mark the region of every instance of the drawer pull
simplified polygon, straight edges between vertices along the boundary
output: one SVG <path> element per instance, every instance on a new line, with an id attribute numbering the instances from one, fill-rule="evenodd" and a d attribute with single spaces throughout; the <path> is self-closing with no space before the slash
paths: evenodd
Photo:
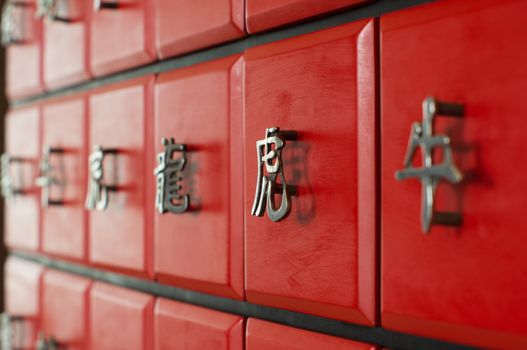
<path id="1" fill-rule="evenodd" d="M 60 347 L 58 343 L 55 339 L 54 337 L 48 337 L 44 332 L 40 332 L 38 337 L 37 340 L 35 347 L 36 350 L 59 350 L 64 348 Z"/>
<path id="2" fill-rule="evenodd" d="M 190 197 L 188 194 L 182 195 L 180 192 L 183 187 L 179 184 L 182 180 L 181 173 L 184 169 L 187 161 L 186 156 L 186 145 L 182 144 L 176 144 L 174 138 L 167 139 L 163 138 L 161 142 L 165 150 L 157 154 L 158 165 L 154 170 L 154 174 L 157 178 L 156 195 L 156 199 L 155 206 L 159 213 L 162 214 L 169 212 L 176 214 L 180 214 L 188 211 L 190 203 Z M 180 158 L 174 158 L 176 153 L 180 154 Z"/>
<path id="3" fill-rule="evenodd" d="M 29 326 L 23 316 L 11 315 L 5 312 L 0 314 L 0 349 L 21 349 L 24 345 L 24 334 L 31 334 L 31 331 L 24 329 Z"/>
<path id="4" fill-rule="evenodd" d="M 452 226 L 461 226 L 462 218 L 459 213 L 447 212 L 436 212 L 434 208 L 434 200 L 436 189 L 441 180 L 456 184 L 462 181 L 463 175 L 454 163 L 450 137 L 443 135 L 434 135 L 433 124 L 435 116 L 460 117 L 464 116 L 464 106 L 460 104 L 439 102 L 432 97 L 427 97 L 423 102 L 423 123 L 415 122 L 412 126 L 408 146 L 404 161 L 404 169 L 398 171 L 394 174 L 397 180 L 405 180 L 411 178 L 419 178 L 422 184 L 421 223 L 423 233 L 427 234 L 433 224 Z M 422 156 L 422 166 L 418 168 L 412 166 L 413 158 L 418 147 L 420 147 Z M 433 164 L 433 151 L 437 148 L 443 149 L 443 159 L 441 164 Z"/>
<path id="5" fill-rule="evenodd" d="M 103 183 L 104 173 L 104 159 L 107 154 L 115 155 L 119 152 L 115 149 L 104 149 L 100 146 L 96 145 L 89 157 L 88 165 L 89 169 L 89 181 L 87 195 L 85 203 L 85 208 L 89 210 L 97 210 L 102 211 L 107 209 L 109 201 L 109 192 L 117 190 L 116 186 L 107 185 Z"/>
<path id="6" fill-rule="evenodd" d="M 30 192 L 30 190 L 22 187 L 23 180 L 23 176 L 20 174 L 19 182 L 20 186 L 16 186 L 14 178 L 11 172 L 10 167 L 12 163 L 29 163 L 30 161 L 26 159 L 17 157 L 12 157 L 5 153 L 0 156 L 0 179 L 1 193 L 4 198 L 7 199 L 13 198 L 18 195 L 25 194 Z"/>
<path id="7" fill-rule="evenodd" d="M 52 155 L 62 155 L 65 151 L 61 148 L 54 148 L 49 146 L 44 148 L 43 154 L 40 166 L 40 176 L 36 180 L 36 185 L 41 188 L 41 204 L 42 208 L 46 208 L 53 205 L 63 205 L 65 201 L 58 199 L 50 199 L 50 192 L 52 186 L 62 186 L 64 183 L 57 175 L 54 168 L 51 164 L 50 159 Z"/>
<path id="8" fill-rule="evenodd" d="M 117 1 L 116 0 L 112 1 L 97 0 L 93 0 L 93 6 L 95 11 L 99 11 L 105 9 L 113 10 L 119 8 L 119 5 Z"/>
<path id="9" fill-rule="evenodd" d="M 37 0 L 37 9 L 35 15 L 37 19 L 42 19 L 45 17 L 51 20 L 59 22 L 70 23 L 75 22 L 76 18 L 65 16 L 64 13 L 69 13 L 69 8 L 70 2 L 63 0 Z"/>
<path id="10" fill-rule="evenodd" d="M 14 44 L 25 44 L 32 41 L 34 36 L 32 24 L 28 19 L 27 12 L 28 4 L 18 3 L 19 2 L 14 3 L 10 1 L 6 1 L 3 7 L 1 22 L 1 33 L 2 37 L 1 39 L 2 45 L 6 46 Z"/>
<path id="11" fill-rule="evenodd" d="M 256 141 L 257 162 L 258 166 L 257 181 L 256 191 L 251 214 L 254 216 L 262 217 L 267 208 L 267 213 L 270 220 L 276 222 L 282 220 L 288 216 L 291 210 L 291 196 L 296 195 L 296 186 L 288 185 L 284 175 L 283 168 L 282 151 L 285 146 L 287 140 L 292 141 L 297 140 L 297 131 L 282 131 L 277 127 L 272 127 L 265 130 L 265 139 Z M 281 203 L 278 209 L 275 208 L 274 195 L 281 192 Z M 267 174 L 264 174 L 264 167 Z"/>

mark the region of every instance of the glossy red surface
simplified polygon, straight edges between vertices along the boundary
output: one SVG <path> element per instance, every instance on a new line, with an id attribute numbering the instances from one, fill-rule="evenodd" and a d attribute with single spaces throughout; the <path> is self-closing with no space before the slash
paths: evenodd
<path id="1" fill-rule="evenodd" d="M 527 347 L 527 304 L 524 299 L 527 289 L 527 266 L 524 249 L 527 227 L 522 208 L 527 204 L 522 156 L 527 149 L 527 140 L 522 126 L 527 109 L 523 96 L 527 76 L 524 14 L 527 10 L 527 3 L 523 1 L 444 1 L 388 15 L 381 21 L 382 35 L 382 126 L 382 323 L 385 327 L 405 332 L 491 348 L 518 349 Z M 460 121 L 438 116 L 435 133 L 451 136 L 455 163 L 465 175 L 463 183 L 457 187 L 442 183 L 438 186 L 437 209 L 445 211 L 460 211 L 463 216 L 463 225 L 457 229 L 434 225 L 429 235 L 422 235 L 420 227 L 421 184 L 417 180 L 396 182 L 394 172 L 402 167 L 411 124 L 422 119 L 421 102 L 429 94 L 443 101 L 462 103 L 465 107 L 465 115 Z"/>
<path id="2" fill-rule="evenodd" d="M 91 67 L 94 74 L 99 76 L 130 68 L 151 62 L 155 60 L 154 33 L 152 0 L 119 0 L 117 9 L 102 9 L 98 11 L 92 9 L 91 18 L 91 34 L 90 41 Z"/>
<path id="3" fill-rule="evenodd" d="M 36 106 L 28 108 L 10 111 L 5 119 L 6 127 L 6 153 L 13 158 L 19 158 L 22 162 L 12 162 L 9 167 L 9 171 L 12 177 L 15 188 L 22 188 L 24 192 L 6 200 L 5 204 L 4 241 L 8 247 L 27 250 L 39 250 L 39 213 L 40 201 L 39 192 L 34 182 L 38 175 L 38 159 L 40 152 L 40 107 Z"/>
<path id="4" fill-rule="evenodd" d="M 247 301 L 364 324 L 373 324 L 375 320 L 376 247 L 375 130 L 376 119 L 374 21 L 362 20 L 351 24 L 250 49 L 246 52 L 245 157 L 246 291 Z M 275 126 L 285 130 L 297 130 L 298 141 L 288 142 L 283 150 L 284 171 L 288 184 L 298 186 L 298 195 L 292 198 L 292 209 L 289 217 L 280 222 L 271 222 L 267 216 L 257 217 L 250 215 L 256 185 L 257 169 L 255 142 L 264 138 L 266 129 Z"/>
<path id="5" fill-rule="evenodd" d="M 157 54 L 159 58 L 165 58 L 232 40 L 244 36 L 244 0 L 204 0 L 200 1 L 188 0 L 153 0 L 155 9 L 155 35 Z"/>
<path id="6" fill-rule="evenodd" d="M 153 310 L 154 298 L 148 295 L 117 287 L 100 283 L 94 283 L 91 289 L 90 296 L 90 345 L 91 349 L 105 350 L 151 350 L 153 347 Z"/>
<path id="7" fill-rule="evenodd" d="M 241 317 L 182 303 L 159 298 L 156 302 L 154 314 L 155 330 L 155 350 L 162 350 L 176 349 L 180 350 L 244 350 L 244 322 Z"/>
<path id="8" fill-rule="evenodd" d="M 84 208 L 84 203 L 87 185 L 86 180 L 87 175 L 86 126 L 87 103 L 85 97 L 79 96 L 74 98 L 48 104 L 43 107 L 43 116 L 42 120 L 43 130 L 43 146 L 63 149 L 63 154 L 52 154 L 50 158 L 52 173 L 63 185 L 51 185 L 50 190 L 50 200 L 63 200 L 63 205 L 52 205 L 41 209 L 42 225 L 42 250 L 48 254 L 81 260 L 87 258 L 87 213 Z"/>
<path id="9" fill-rule="evenodd" d="M 271 349 L 276 350 L 318 350 L 322 349 L 341 350 L 373 350 L 377 348 L 374 346 L 349 340 L 303 330 L 251 318 L 247 321 L 246 342 L 246 350 L 267 350 Z"/>
<path id="10" fill-rule="evenodd" d="M 253 33 L 296 22 L 311 17 L 325 13 L 341 9 L 367 1 L 368 0 L 333 0 L 329 1 L 311 0 L 246 0 L 247 29 L 249 33 Z"/>
<path id="11" fill-rule="evenodd" d="M 166 213 L 162 215 L 155 211 L 155 271 L 159 280 L 189 288 L 239 299 L 243 299 L 243 105 L 243 61 L 239 55 L 161 75 L 156 83 L 155 153 L 162 152 L 161 138 L 175 138 L 176 143 L 187 144 L 187 162 L 184 169 L 181 194 L 190 194 L 190 210 L 182 214 Z M 155 169 L 153 164 L 149 169 Z"/>
<path id="12" fill-rule="evenodd" d="M 88 334 L 88 321 L 89 313 L 88 304 L 91 281 L 87 279 L 55 271 L 47 270 L 44 275 L 42 285 L 42 303 L 41 330 L 46 337 L 54 339 L 61 347 L 73 350 L 89 349 L 87 340 Z"/>
<path id="13" fill-rule="evenodd" d="M 144 166 L 151 163 L 147 160 L 153 152 L 150 148 L 152 108 L 153 77 L 146 77 L 116 86 L 109 86 L 90 95 L 90 108 L 89 153 L 96 144 L 107 149 L 116 149 L 119 154 L 106 156 L 104 163 L 104 180 L 106 184 L 117 186 L 118 191 L 109 193 L 109 207 L 103 211 L 89 211 L 90 261 L 95 264 L 143 276 L 152 274 L 152 226 L 151 217 L 154 205 L 154 181 L 151 166 Z"/>

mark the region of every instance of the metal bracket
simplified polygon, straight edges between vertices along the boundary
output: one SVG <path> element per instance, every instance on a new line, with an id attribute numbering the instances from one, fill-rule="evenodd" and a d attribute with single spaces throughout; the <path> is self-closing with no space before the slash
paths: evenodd
<path id="1" fill-rule="evenodd" d="M 60 199 L 50 199 L 50 193 L 51 187 L 55 185 L 59 185 L 63 184 L 63 181 L 55 176 L 53 167 L 50 162 L 50 159 L 53 154 L 62 155 L 65 151 L 61 148 L 54 148 L 49 146 L 45 146 L 43 152 L 40 168 L 41 175 L 36 179 L 35 184 L 39 187 L 41 187 L 41 204 L 42 208 L 46 208 L 50 206 L 54 206 L 63 205 L 64 201 Z"/>
<path id="2" fill-rule="evenodd" d="M 432 224 L 452 226 L 461 226 L 462 218 L 459 213 L 443 213 L 434 211 L 434 200 L 436 189 L 441 180 L 445 180 L 455 184 L 462 182 L 463 176 L 459 169 L 455 166 L 452 155 L 451 139 L 444 135 L 434 135 L 433 128 L 433 121 L 436 116 L 460 117 L 464 116 L 464 106 L 460 104 L 440 102 L 431 97 L 427 97 L 423 102 L 423 119 L 422 123 L 415 122 L 412 126 L 408 146 L 404 162 L 404 169 L 398 171 L 394 174 L 398 181 L 413 178 L 421 179 L 422 187 L 422 201 L 421 218 L 422 232 L 428 233 Z M 422 155 L 422 168 L 416 168 L 412 166 L 413 158 L 418 147 L 420 147 Z M 433 164 L 433 149 L 440 147 L 443 151 L 443 160 L 441 164 Z"/>
<path id="3" fill-rule="evenodd" d="M 100 146 L 96 145 L 89 157 L 89 182 L 86 200 L 85 203 L 85 208 L 89 210 L 97 210 L 102 211 L 107 209 L 109 201 L 109 196 L 108 192 L 117 191 L 116 186 L 107 185 L 102 183 L 104 175 L 104 169 L 103 167 L 104 157 L 109 154 L 115 155 L 119 152 L 115 149 L 104 149 Z"/>

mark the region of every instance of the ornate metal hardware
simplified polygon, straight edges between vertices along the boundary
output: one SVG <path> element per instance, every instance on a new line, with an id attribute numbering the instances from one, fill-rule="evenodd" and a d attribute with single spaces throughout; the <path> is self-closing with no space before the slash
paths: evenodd
<path id="1" fill-rule="evenodd" d="M 32 40 L 32 23 L 28 22 L 27 10 L 25 9 L 29 5 L 10 1 L 6 1 L 3 7 L 1 22 L 2 45 L 6 46 L 13 44 L 23 44 Z"/>
<path id="2" fill-rule="evenodd" d="M 436 212 L 434 208 L 434 200 L 436 189 L 441 180 L 445 180 L 455 184 L 462 181 L 463 175 L 455 165 L 453 159 L 451 141 L 449 137 L 444 135 L 434 135 L 433 124 L 435 116 L 463 117 L 464 113 L 464 106 L 459 104 L 439 102 L 432 97 L 427 97 L 423 102 L 423 119 L 422 123 L 415 122 L 412 126 L 408 146 L 404 162 L 405 169 L 400 170 L 395 173 L 396 180 L 405 180 L 411 178 L 420 179 L 422 186 L 421 223 L 423 233 L 428 233 L 432 224 L 437 224 L 451 226 L 461 226 L 461 215 L 457 213 L 450 213 Z M 421 148 L 422 158 L 422 167 L 416 168 L 412 166 L 413 159 L 418 146 Z M 433 164 L 433 149 L 440 147 L 443 151 L 443 160 L 441 164 Z"/>
<path id="3" fill-rule="evenodd" d="M 27 192 L 27 190 L 21 187 L 15 187 L 15 182 L 11 174 L 10 167 L 11 163 L 23 163 L 28 161 L 22 158 L 12 157 L 5 153 L 0 156 L 0 181 L 1 193 L 3 197 L 7 199 L 12 198 L 20 194 L 23 194 Z"/>
<path id="4" fill-rule="evenodd" d="M 108 207 L 109 199 L 109 191 L 116 191 L 116 187 L 114 186 L 107 185 L 102 182 L 104 177 L 104 169 L 103 167 L 104 157 L 109 154 L 113 154 L 114 155 L 118 153 L 116 149 L 104 149 L 97 145 L 96 145 L 89 157 L 89 182 L 86 200 L 85 203 L 85 208 L 89 210 L 96 210 L 103 211 Z"/>
<path id="5" fill-rule="evenodd" d="M 0 348 L 3 350 L 12 350 L 19 349 L 23 346 L 25 323 L 26 322 L 23 317 L 19 316 L 10 315 L 6 313 L 2 313 L 0 316 Z"/>
<path id="6" fill-rule="evenodd" d="M 63 205 L 65 201 L 58 199 L 50 199 L 50 192 L 52 186 L 61 185 L 62 181 L 57 177 L 51 164 L 50 159 L 53 154 L 60 155 L 64 153 L 64 150 L 61 148 L 53 148 L 48 146 L 44 147 L 43 154 L 40 166 L 40 170 L 41 174 L 36 180 L 36 185 L 41 187 L 41 206 L 44 208 L 54 205 Z"/>
<path id="7" fill-rule="evenodd" d="M 265 138 L 256 142 L 257 161 L 258 165 L 257 184 L 255 196 L 251 213 L 254 216 L 263 216 L 267 206 L 267 214 L 271 221 L 277 222 L 287 217 L 291 210 L 291 200 L 290 196 L 296 195 L 296 187 L 287 184 L 283 171 L 282 151 L 286 144 L 286 140 L 297 140 L 297 131 L 282 131 L 277 127 L 267 128 L 265 134 Z M 278 209 L 275 208 L 274 197 L 276 193 L 281 193 L 281 203 Z M 264 167 L 266 171 L 268 175 L 264 175 Z M 276 182 L 279 178 L 280 182 Z"/>
<path id="8" fill-rule="evenodd" d="M 93 0 L 94 9 L 95 11 L 99 11 L 105 9 L 117 9 L 119 8 L 119 4 L 117 0 L 111 1 L 97 0 Z"/>
<path id="9" fill-rule="evenodd" d="M 45 17 L 55 21 L 70 23 L 76 20 L 72 17 L 67 17 L 62 14 L 68 8 L 66 7 L 70 5 L 70 1 L 58 0 L 37 0 L 37 10 L 35 15 L 37 19 L 41 19 Z"/>
<path id="10" fill-rule="evenodd" d="M 190 198 L 188 194 L 184 195 L 180 193 L 182 187 L 180 183 L 182 179 L 180 175 L 184 169 L 186 164 L 186 146 L 183 144 L 176 144 L 174 138 L 168 139 L 164 138 L 160 141 L 164 147 L 164 151 L 157 154 L 158 165 L 154 170 L 154 174 L 157 178 L 156 201 L 156 207 L 159 213 L 163 214 L 169 212 L 176 214 L 180 214 L 188 211 L 190 203 Z M 177 152 L 181 157 L 175 159 L 174 156 Z"/>
<path id="11" fill-rule="evenodd" d="M 48 337 L 44 332 L 40 332 L 35 346 L 36 350 L 60 350 L 61 348 L 56 340 L 52 337 Z"/>

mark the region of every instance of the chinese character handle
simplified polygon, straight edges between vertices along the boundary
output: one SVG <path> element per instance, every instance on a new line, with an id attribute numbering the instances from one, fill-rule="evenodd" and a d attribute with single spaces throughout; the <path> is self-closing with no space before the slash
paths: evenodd
<path id="1" fill-rule="evenodd" d="M 63 205 L 64 201 L 60 199 L 51 199 L 50 196 L 51 188 L 54 186 L 59 186 L 63 184 L 61 180 L 55 176 L 53 167 L 50 162 L 52 155 L 62 155 L 65 149 L 54 147 L 45 146 L 43 152 L 42 159 L 40 165 L 40 175 L 35 182 L 38 187 L 41 187 L 41 204 L 42 208 L 46 208 L 50 206 L 54 206 Z"/>
<path id="2" fill-rule="evenodd" d="M 109 202 L 109 192 L 117 191 L 117 187 L 103 183 L 104 177 L 104 159 L 106 155 L 115 155 L 119 152 L 115 149 L 104 149 L 100 146 L 96 145 L 89 157 L 88 163 L 89 173 L 88 189 L 85 204 L 85 208 L 89 210 L 94 210 L 103 211 L 107 209 Z"/>

